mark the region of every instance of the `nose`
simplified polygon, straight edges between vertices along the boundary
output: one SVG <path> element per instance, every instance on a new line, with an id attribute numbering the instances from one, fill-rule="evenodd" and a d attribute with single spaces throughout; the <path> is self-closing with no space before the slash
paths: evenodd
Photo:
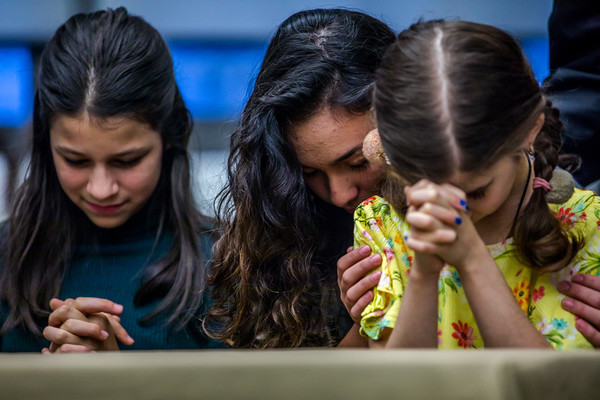
<path id="1" fill-rule="evenodd" d="M 94 168 L 88 180 L 87 189 L 88 193 L 96 200 L 104 200 L 109 198 L 117 193 L 119 189 L 118 183 L 109 169 L 103 166 L 99 166 Z"/>
<path id="2" fill-rule="evenodd" d="M 329 184 L 331 203 L 340 208 L 353 208 L 356 206 L 355 201 L 358 196 L 358 188 L 353 181 L 349 177 L 342 175 L 333 175 L 329 177 Z"/>

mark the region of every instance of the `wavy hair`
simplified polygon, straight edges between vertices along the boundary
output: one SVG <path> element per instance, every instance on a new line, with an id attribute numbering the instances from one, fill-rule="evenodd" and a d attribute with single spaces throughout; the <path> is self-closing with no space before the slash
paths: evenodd
<path id="1" fill-rule="evenodd" d="M 230 342 L 235 346 L 262 348 L 333 345 L 337 339 L 332 324 L 328 319 L 329 310 L 339 306 L 334 270 L 327 270 L 317 255 L 322 243 L 330 240 L 324 230 L 324 220 L 317 210 L 314 197 L 305 186 L 301 169 L 293 147 L 286 139 L 285 131 L 292 124 L 304 121 L 325 107 L 337 108 L 352 113 L 369 112 L 376 69 L 387 47 L 393 42 L 395 35 L 383 22 L 362 13 L 343 9 L 316 9 L 296 13 L 282 23 L 269 44 L 252 93 L 243 111 L 239 125 L 232 135 L 228 163 L 228 186 L 220 193 L 218 205 L 219 224 L 223 235 L 214 248 L 211 281 L 213 305 L 204 324 L 209 336 Z"/>
<path id="2" fill-rule="evenodd" d="M 206 278 L 204 268 L 199 268 L 202 252 L 196 237 L 207 221 L 196 211 L 190 185 L 190 168 L 187 147 L 192 127 L 192 121 L 175 82 L 172 60 L 167 45 L 156 30 L 141 18 L 128 14 L 124 7 L 73 16 L 59 28 L 44 49 L 40 59 L 35 92 L 31 159 L 26 179 L 16 194 L 9 220 L 5 268 L 0 283 L 0 292 L 9 305 L 10 311 L 1 332 L 20 326 L 39 335 L 38 323 L 49 314 L 48 300 L 58 295 L 78 234 L 87 222 L 81 212 L 68 198 L 60 186 L 53 161 L 50 144 L 50 130 L 53 119 L 58 115 L 76 116 L 86 113 L 98 119 L 116 116 L 125 116 L 147 124 L 160 133 L 163 143 L 162 169 L 158 184 L 149 201 L 159 206 L 160 214 L 156 243 L 166 230 L 174 231 L 174 241 L 168 253 L 155 264 L 146 267 L 143 282 L 135 297 L 135 303 L 140 306 L 161 298 L 159 303 L 142 321 L 146 321 L 168 310 L 167 324 L 174 323 L 177 328 L 183 327 L 192 317 L 190 310 L 197 310 L 200 305 Z"/>
<path id="3" fill-rule="evenodd" d="M 550 180 L 559 160 L 561 124 L 557 110 L 544 97 L 529 65 L 518 43 L 507 33 L 491 26 L 462 21 L 436 21 L 419 22 L 401 33 L 385 55 L 377 75 L 374 103 L 377 122 L 383 145 L 395 172 L 405 181 L 413 183 L 422 178 L 442 183 L 455 171 L 473 171 L 486 168 L 504 156 L 524 147 L 526 138 L 542 111 L 545 116 L 545 121 L 533 145 L 535 158 L 534 167 L 535 176 Z M 581 245 L 580 241 L 563 230 L 547 205 L 544 190 L 534 190 L 530 201 L 522 211 L 513 229 L 518 256 L 533 268 L 554 269 L 562 267 L 574 257 Z"/>

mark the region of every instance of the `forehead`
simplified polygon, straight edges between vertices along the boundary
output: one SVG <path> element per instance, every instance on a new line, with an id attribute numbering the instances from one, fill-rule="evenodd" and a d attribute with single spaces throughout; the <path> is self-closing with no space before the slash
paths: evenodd
<path id="1" fill-rule="evenodd" d="M 359 114 L 351 114 L 343 111 L 334 112 L 327 107 L 307 120 L 290 126 L 287 131 L 287 137 L 294 148 L 301 163 L 306 165 L 315 166 L 332 163 L 352 149 L 361 146 L 364 139 L 368 132 L 374 128 L 374 121 L 370 112 Z"/>
<path id="2" fill-rule="evenodd" d="M 79 146 L 91 149 L 98 148 L 115 147 L 119 148 L 133 142 L 137 143 L 144 142 L 153 142 L 161 140 L 160 134 L 152 129 L 149 125 L 125 116 L 115 116 L 103 118 L 93 117 L 86 113 L 76 116 L 70 116 L 62 114 L 58 114 L 53 118 L 50 129 L 51 139 L 54 142 L 59 141 L 62 143 L 67 143 L 71 146 Z"/>

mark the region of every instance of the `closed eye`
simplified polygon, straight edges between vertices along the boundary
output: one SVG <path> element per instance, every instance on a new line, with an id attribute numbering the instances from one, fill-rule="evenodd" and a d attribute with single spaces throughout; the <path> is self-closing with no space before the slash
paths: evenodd
<path id="1" fill-rule="evenodd" d="M 482 188 L 474 191 L 467 194 L 467 197 L 475 200 L 478 199 L 482 198 L 485 196 L 486 188 Z"/>
<path id="2" fill-rule="evenodd" d="M 118 166 L 126 168 L 128 167 L 132 167 L 138 164 L 139 164 L 143 157 L 142 155 L 141 157 L 137 157 L 132 159 L 126 159 L 128 160 L 122 159 L 117 159 L 113 161 L 114 164 Z"/>
<path id="3" fill-rule="evenodd" d="M 65 157 L 63 157 L 63 158 L 66 163 L 67 164 L 74 167 L 80 167 L 85 165 L 88 161 L 87 159 L 72 159 Z"/>
<path id="4" fill-rule="evenodd" d="M 369 166 L 369 164 L 370 164 L 368 160 L 364 159 L 363 161 L 358 164 L 354 165 L 350 165 L 350 167 L 353 171 L 358 172 L 366 170 Z"/>
<path id="5" fill-rule="evenodd" d="M 315 175 L 319 172 L 318 171 L 317 169 L 309 168 L 302 168 L 302 172 L 305 177 L 310 177 Z"/>

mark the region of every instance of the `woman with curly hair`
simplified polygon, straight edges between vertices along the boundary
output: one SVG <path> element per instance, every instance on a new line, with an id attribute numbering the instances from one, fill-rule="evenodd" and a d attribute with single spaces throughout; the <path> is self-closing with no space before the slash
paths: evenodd
<path id="1" fill-rule="evenodd" d="M 260 348 L 337 345 L 353 324 L 339 299 L 336 277 L 336 261 L 352 243 L 352 212 L 360 202 L 374 193 L 384 171 L 381 166 L 370 164 L 362 154 L 362 140 L 375 125 L 370 110 L 375 71 L 386 49 L 394 40 L 394 33 L 383 22 L 362 13 L 340 9 L 317 9 L 296 13 L 282 23 L 269 45 L 252 93 L 231 140 L 231 151 L 228 162 L 228 186 L 220 194 L 218 208 L 223 237 L 216 243 L 211 283 L 214 302 L 204 325 L 211 336 L 224 340 L 235 346 Z"/>

